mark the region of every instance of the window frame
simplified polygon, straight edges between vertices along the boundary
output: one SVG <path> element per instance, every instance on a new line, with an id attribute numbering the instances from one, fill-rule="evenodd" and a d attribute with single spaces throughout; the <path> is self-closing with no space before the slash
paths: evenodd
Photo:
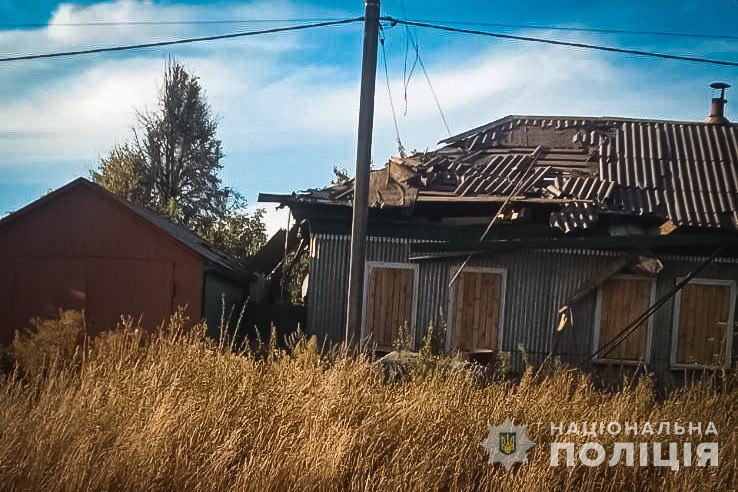
<path id="1" fill-rule="evenodd" d="M 499 316 L 496 351 L 502 351 L 503 343 L 502 344 L 505 322 L 505 305 L 507 285 L 507 269 L 494 267 L 465 267 L 462 271 L 473 273 L 484 273 L 501 275 L 500 299 L 499 302 L 500 309 Z M 456 295 L 456 282 L 453 284 L 449 285 L 448 294 L 447 318 L 446 349 L 449 352 L 455 349 L 452 347 L 456 326 L 455 328 L 453 316 L 455 310 L 454 306 Z M 452 279 L 460 267 L 452 266 L 449 270 L 449 279 Z"/>
<path id="2" fill-rule="evenodd" d="M 361 343 L 367 341 L 370 334 L 366 325 L 368 303 L 369 297 L 369 282 L 371 271 L 378 268 L 399 269 L 411 270 L 413 273 L 413 282 L 411 308 L 411 318 L 409 326 L 411 342 L 414 348 L 417 342 L 415 329 L 418 303 L 418 283 L 419 265 L 411 263 L 376 261 L 366 261 L 363 284 L 363 296 L 361 326 Z M 379 348 L 386 348 L 388 347 L 377 345 L 375 339 L 374 344 Z"/>
<path id="3" fill-rule="evenodd" d="M 632 274 L 616 274 L 601 283 L 597 288 L 597 294 L 595 312 L 595 322 L 593 328 L 593 345 L 592 349 L 593 353 L 600 349 L 599 345 L 601 332 L 603 293 L 603 287 L 604 283 L 610 280 L 624 279 L 635 280 L 645 280 L 650 282 L 649 306 L 654 305 L 656 298 L 656 290 L 657 282 L 655 277 Z M 646 322 L 646 337 L 644 358 L 641 360 L 629 360 L 607 357 L 600 357 L 598 354 L 593 360 L 594 363 L 615 365 L 632 365 L 651 364 L 651 352 L 653 331 L 654 317 L 650 316 Z"/>
<path id="4" fill-rule="evenodd" d="M 679 338 L 679 327 L 681 319 L 681 308 L 682 288 L 677 292 L 674 297 L 671 337 L 670 360 L 670 367 L 673 369 L 716 369 L 729 368 L 731 363 L 736 301 L 736 281 L 728 279 L 702 278 L 693 278 L 686 285 L 692 284 L 725 286 L 729 286 L 729 294 L 728 303 L 729 311 L 725 329 L 727 330 L 726 336 L 725 359 L 721 365 L 690 364 L 677 362 L 677 357 Z M 677 283 L 683 280 L 686 277 L 677 277 Z"/>

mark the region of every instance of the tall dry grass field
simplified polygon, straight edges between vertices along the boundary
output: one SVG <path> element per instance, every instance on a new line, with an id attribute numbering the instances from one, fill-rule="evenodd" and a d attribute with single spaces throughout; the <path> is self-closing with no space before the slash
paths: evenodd
<path id="1" fill-rule="evenodd" d="M 525 490 L 735 490 L 738 392 L 713 385 L 694 386 L 672 393 L 666 400 L 656 401 L 647 378 L 619 392 L 597 391 L 585 375 L 561 369 L 545 376 L 528 373 L 518 385 L 501 381 L 482 384 L 473 370 L 428 368 L 400 381 L 389 382 L 373 362 L 360 358 L 320 354 L 309 340 L 299 340 L 289 353 L 272 348 L 265 356 L 241 355 L 202 338 L 202 329 L 187 329 L 185 320 L 175 317 L 168 326 L 151 335 L 131 327 L 108 332 L 75 348 L 80 322 L 79 314 L 65 313 L 59 320 L 43 322 L 36 337 L 17 338 L 9 356 L 15 358 L 16 368 L 4 377 L 0 390 L 0 490 L 80 490 L 89 489 L 172 490 L 242 489 L 247 490 L 363 489 L 390 490 L 486 489 Z M 675 472 L 663 467 L 549 466 L 550 422 L 714 421 L 719 431 L 720 459 L 719 467 L 689 467 Z M 507 417 L 527 426 L 529 437 L 536 442 L 525 463 L 506 471 L 500 464 L 490 465 L 480 442 L 487 437 L 487 423 L 499 424 Z M 603 442 L 607 450 L 618 439 Z"/>

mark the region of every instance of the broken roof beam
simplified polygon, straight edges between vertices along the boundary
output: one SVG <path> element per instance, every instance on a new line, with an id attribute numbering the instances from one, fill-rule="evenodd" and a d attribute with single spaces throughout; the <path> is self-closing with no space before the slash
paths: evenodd
<path id="1" fill-rule="evenodd" d="M 563 304 L 564 308 L 572 305 L 581 300 L 607 280 L 617 274 L 625 268 L 638 262 L 637 256 L 630 254 L 625 254 L 607 265 L 594 276 L 584 281 L 579 287 L 576 292 L 569 297 Z"/>
<path id="2" fill-rule="evenodd" d="M 287 195 L 283 194 L 259 193 L 257 201 L 260 202 L 284 203 L 285 202 L 296 198 L 296 195 L 292 194 Z"/>
<path id="3" fill-rule="evenodd" d="M 301 243 L 301 239 L 298 237 L 299 225 L 296 224 L 291 227 L 289 233 L 284 229 L 279 229 L 256 253 L 247 265 L 250 271 L 261 272 L 266 274 L 270 273 L 281 264 L 286 255 L 291 252 Z"/>

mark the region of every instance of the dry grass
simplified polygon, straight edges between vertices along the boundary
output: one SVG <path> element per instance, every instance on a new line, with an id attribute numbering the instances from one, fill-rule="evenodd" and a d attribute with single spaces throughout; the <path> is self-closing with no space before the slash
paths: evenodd
<path id="1" fill-rule="evenodd" d="M 578 372 L 562 370 L 537 378 L 529 372 L 518 385 L 499 381 L 481 385 L 473 371 L 448 369 L 426 372 L 407 381 L 387 383 L 374 364 L 362 358 L 353 359 L 340 354 L 319 355 L 311 341 L 300 339 L 289 354 L 272 348 L 265 357 L 242 356 L 202 338 L 202 329 L 185 329 L 186 321 L 175 317 L 167 327 L 150 336 L 132 326 L 104 334 L 78 349 L 47 344 L 51 332 L 60 331 L 73 343 L 73 313 L 56 322 L 46 322 L 41 336 L 15 340 L 16 367 L 0 384 L 0 490 L 99 489 L 164 490 L 232 489 L 265 490 L 344 489 L 409 490 L 472 489 L 559 490 L 729 490 L 736 487 L 736 458 L 737 392 L 709 386 L 692 387 L 673 393 L 666 401 L 655 402 L 648 379 L 616 393 L 601 392 Z M 677 472 L 655 467 L 549 467 L 550 421 L 714 421 L 720 432 L 720 466 L 716 468 L 686 468 Z M 529 463 L 506 472 L 500 465 L 489 465 L 481 442 L 487 435 L 486 423 L 500 424 L 506 416 L 529 426 L 529 435 L 537 444 L 528 455 Z"/>

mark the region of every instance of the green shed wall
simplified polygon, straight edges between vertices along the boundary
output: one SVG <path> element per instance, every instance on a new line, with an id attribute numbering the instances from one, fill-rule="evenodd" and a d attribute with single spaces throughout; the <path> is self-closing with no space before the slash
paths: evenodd
<path id="1" fill-rule="evenodd" d="M 203 286 L 203 307 L 202 312 L 207 325 L 207 335 L 214 339 L 219 339 L 222 321 L 227 321 L 228 334 L 233 334 L 246 299 L 248 291 L 246 285 L 214 272 L 207 272 Z"/>

